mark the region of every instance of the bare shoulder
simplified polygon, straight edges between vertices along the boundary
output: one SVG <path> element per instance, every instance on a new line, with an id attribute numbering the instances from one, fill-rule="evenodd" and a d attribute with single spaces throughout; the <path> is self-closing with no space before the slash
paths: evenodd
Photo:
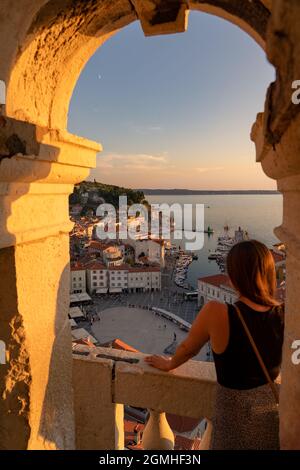
<path id="1" fill-rule="evenodd" d="M 227 321 L 227 314 L 228 308 L 226 304 L 213 300 L 211 301 L 210 301 L 202 308 L 201 313 L 204 313 L 209 319 L 210 323 L 225 321 Z"/>
<path id="2" fill-rule="evenodd" d="M 213 300 L 211 301 L 210 301 L 202 308 L 210 312 L 218 313 L 223 314 L 221 313 L 227 312 L 227 305 L 218 301 Z"/>

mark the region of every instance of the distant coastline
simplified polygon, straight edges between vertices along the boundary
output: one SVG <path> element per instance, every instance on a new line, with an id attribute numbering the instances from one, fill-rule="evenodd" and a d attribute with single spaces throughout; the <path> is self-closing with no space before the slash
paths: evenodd
<path id="1" fill-rule="evenodd" d="M 276 190 L 199 190 L 177 189 L 138 189 L 146 195 L 271 195 L 282 194 Z"/>

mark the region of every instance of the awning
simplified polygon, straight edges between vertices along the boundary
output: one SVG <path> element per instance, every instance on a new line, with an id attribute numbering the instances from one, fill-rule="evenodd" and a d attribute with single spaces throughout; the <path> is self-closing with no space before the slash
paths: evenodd
<path id="1" fill-rule="evenodd" d="M 79 307 L 72 307 L 70 308 L 69 309 L 69 317 L 74 319 L 76 318 L 85 317 L 84 313 L 82 311 Z"/>
<path id="2" fill-rule="evenodd" d="M 77 324 L 73 318 L 69 319 L 69 321 L 71 328 L 73 327 L 77 327 Z"/>
<path id="3" fill-rule="evenodd" d="M 122 288 L 120 287 L 111 287 L 110 289 L 109 287 L 109 292 L 112 293 L 120 293 L 122 292 Z"/>
<path id="4" fill-rule="evenodd" d="M 78 293 L 76 294 L 70 294 L 70 303 L 73 303 L 86 301 L 90 301 L 92 300 L 90 296 L 86 293 Z"/>
<path id="5" fill-rule="evenodd" d="M 100 288 L 96 290 L 96 294 L 106 294 L 108 292 L 108 288 Z"/>

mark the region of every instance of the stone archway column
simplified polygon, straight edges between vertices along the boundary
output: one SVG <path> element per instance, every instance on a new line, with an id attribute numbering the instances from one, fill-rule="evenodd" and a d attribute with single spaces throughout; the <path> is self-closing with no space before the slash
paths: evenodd
<path id="1" fill-rule="evenodd" d="M 74 430 L 72 376 L 71 336 L 68 318 L 69 298 L 69 233 L 73 224 L 69 221 L 68 196 L 73 190 L 73 185 L 87 177 L 90 168 L 95 166 L 96 153 L 101 149 L 99 145 L 59 131 L 39 128 L 31 124 L 0 116 L 0 337 L 6 344 L 6 364 L 0 364 L 0 449 L 74 449 Z"/>
<path id="2" fill-rule="evenodd" d="M 275 229 L 274 233 L 285 245 L 287 249 L 286 274 L 286 301 L 285 336 L 283 356 L 282 377 L 280 408 L 280 431 L 281 449 L 299 449 L 300 445 L 300 364 L 295 363 L 292 356 L 295 351 L 296 340 L 300 341 L 300 174 L 288 177 L 278 180 L 278 188 L 283 196 L 283 221 L 281 226 Z"/>
<path id="3" fill-rule="evenodd" d="M 280 439 L 281 449 L 300 449 L 300 364 L 295 364 L 292 360 L 292 356 L 295 351 L 292 346 L 295 341 L 300 339 L 300 161 L 299 157 L 300 153 L 300 115 L 293 120 L 279 143 L 273 146 L 266 143 L 264 135 L 264 114 L 259 114 L 253 127 L 251 136 L 255 143 L 256 147 L 257 158 L 266 174 L 277 181 L 277 186 L 283 197 L 283 217 L 282 224 L 274 230 L 275 235 L 285 244 L 287 253 L 287 260 L 285 315 L 285 332 L 283 354 L 280 400 Z"/>

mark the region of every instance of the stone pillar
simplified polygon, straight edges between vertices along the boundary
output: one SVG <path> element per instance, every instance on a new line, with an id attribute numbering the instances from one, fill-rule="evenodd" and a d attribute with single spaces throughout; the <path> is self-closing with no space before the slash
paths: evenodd
<path id="1" fill-rule="evenodd" d="M 95 166 L 95 156 L 100 147 L 95 144 L 65 133 L 37 127 L 33 125 L 0 116 L 0 286 L 0 340 L 5 341 L 7 362 L 0 366 L 0 449 L 71 449 L 75 447 L 74 432 L 72 379 L 71 335 L 68 319 L 69 295 L 69 232 L 72 227 L 68 211 L 68 197 L 73 189 L 73 185 L 86 177 L 90 167 Z"/>
<path id="2" fill-rule="evenodd" d="M 150 409 L 150 416 L 145 427 L 143 434 L 142 441 L 142 445 L 144 450 L 174 450 L 174 435 L 172 431 L 166 418 L 166 414 L 163 412 L 161 412 Z"/>
<path id="3" fill-rule="evenodd" d="M 286 305 L 285 330 L 285 336 L 283 354 L 282 377 L 280 400 L 280 431 L 281 449 L 300 449 L 300 366 L 292 362 L 292 355 L 295 350 L 291 348 L 295 341 L 300 339 L 300 301 L 299 297 L 300 287 L 300 175 L 282 179 L 278 183 L 278 189 L 283 193 L 283 224 L 275 230 L 275 234 L 284 243 L 287 249 L 286 284 L 287 288 Z"/>
<path id="4" fill-rule="evenodd" d="M 199 451 L 200 450 L 209 450 L 210 448 L 211 439 L 213 427 L 211 420 L 207 419 L 207 425 L 201 440 L 200 447 Z"/>
<path id="5" fill-rule="evenodd" d="M 75 426 L 76 442 L 76 449 L 81 450 L 124 450 L 124 404 L 113 403 L 113 382 L 114 360 L 103 358 L 95 358 L 93 351 L 89 357 L 81 357 L 74 354 L 73 359 L 74 395 Z M 80 347 L 80 351 L 86 350 L 86 347 Z"/>
<path id="6" fill-rule="evenodd" d="M 300 449 L 300 366 L 293 364 L 291 359 L 293 351 L 292 346 L 293 342 L 300 339 L 300 300 L 299 296 L 300 276 L 300 166 L 299 158 L 300 152 L 300 136 L 299 132 L 300 116 L 293 120 L 277 145 L 268 145 L 264 136 L 265 118 L 264 114 L 259 114 L 252 130 L 252 138 L 256 145 L 257 160 L 261 163 L 263 170 L 269 177 L 276 179 L 278 188 L 283 196 L 283 217 L 282 224 L 274 230 L 275 235 L 285 244 L 287 252 L 287 262 L 285 314 L 285 327 L 279 412 L 280 416 L 280 441 L 281 449 Z"/>

